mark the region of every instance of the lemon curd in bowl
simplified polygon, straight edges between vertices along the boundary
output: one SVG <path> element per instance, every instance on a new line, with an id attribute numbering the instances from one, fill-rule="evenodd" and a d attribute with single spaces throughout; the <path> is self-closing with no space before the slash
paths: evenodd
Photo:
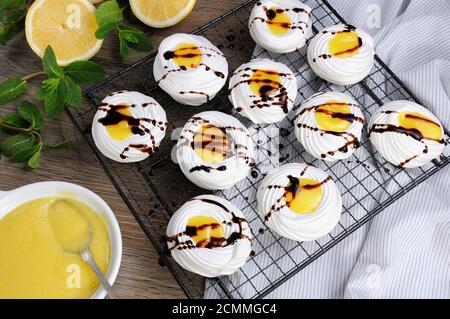
<path id="1" fill-rule="evenodd" d="M 91 207 L 76 199 L 49 196 L 31 200 L 22 204 L 15 208 L 0 219 L 0 298 L 91 298 L 99 287 L 99 282 L 95 274 L 76 252 L 78 247 L 82 249 L 86 244 L 86 234 L 88 230 L 90 243 L 89 247 L 100 269 L 106 275 L 111 259 L 111 244 L 107 226 L 101 215 L 97 214 Z M 64 213 L 68 205 L 80 215 Z M 67 249 L 68 245 L 74 249 Z"/>

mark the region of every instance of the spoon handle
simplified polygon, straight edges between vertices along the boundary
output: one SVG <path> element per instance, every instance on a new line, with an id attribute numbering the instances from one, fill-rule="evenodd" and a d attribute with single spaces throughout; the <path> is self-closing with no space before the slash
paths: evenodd
<path id="1" fill-rule="evenodd" d="M 95 261 L 92 254 L 88 248 L 81 253 L 81 256 L 84 261 L 89 264 L 89 265 L 95 273 L 96 275 L 107 292 L 107 293 L 111 299 L 119 299 L 119 298 L 114 290 L 102 273 Z"/>

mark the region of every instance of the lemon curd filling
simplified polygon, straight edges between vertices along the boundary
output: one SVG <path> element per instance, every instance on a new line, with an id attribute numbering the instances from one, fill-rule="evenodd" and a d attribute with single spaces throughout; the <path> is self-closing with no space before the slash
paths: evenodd
<path id="1" fill-rule="evenodd" d="M 195 133 L 193 143 L 193 147 L 196 154 L 201 157 L 203 161 L 211 164 L 220 163 L 224 161 L 229 157 L 229 153 L 231 149 L 230 142 L 224 129 L 220 128 L 210 125 L 205 125 L 200 128 L 198 132 Z"/>
<path id="2" fill-rule="evenodd" d="M 110 241 L 106 225 L 98 214 L 88 206 L 74 199 L 69 198 L 62 200 L 58 198 L 49 197 L 33 200 L 21 205 L 9 213 L 0 220 L 0 298 L 90 298 L 99 286 L 99 282 L 94 273 L 79 255 L 71 252 L 85 247 L 89 235 L 91 242 L 89 247 L 98 265 L 103 273 L 107 272 L 110 260 Z"/>
<path id="3" fill-rule="evenodd" d="M 172 57 L 174 61 L 179 67 L 188 69 L 189 68 L 197 68 L 201 64 L 202 60 L 202 52 L 198 46 L 194 44 L 190 43 L 180 43 L 172 53 Z"/>
<path id="4" fill-rule="evenodd" d="M 423 138 L 431 140 L 439 141 L 443 138 L 443 134 L 441 126 L 433 120 L 419 113 L 415 112 L 403 112 L 398 114 L 398 118 L 399 126 L 408 129 L 414 129 L 420 132 Z"/>
<path id="5" fill-rule="evenodd" d="M 329 51 L 334 57 L 341 58 L 346 58 L 351 57 L 358 54 L 362 45 L 361 39 L 356 32 L 339 32 L 329 41 L 328 46 Z"/>
<path id="6" fill-rule="evenodd" d="M 307 214 L 316 211 L 320 204 L 323 196 L 323 192 L 321 184 L 316 180 L 304 178 L 298 179 L 290 177 L 290 184 L 286 187 L 286 191 L 283 198 L 290 209 L 296 213 L 301 214 Z"/>
<path id="7" fill-rule="evenodd" d="M 88 247 L 90 239 L 90 224 L 80 210 L 69 202 L 64 200 L 56 200 L 47 207 L 49 221 L 55 236 L 63 249 L 68 252 L 75 253 L 80 253 Z"/>
<path id="8" fill-rule="evenodd" d="M 268 19 L 267 21 L 268 27 L 271 33 L 278 36 L 282 36 L 286 34 L 291 28 L 292 27 L 292 23 L 291 19 L 288 14 L 285 13 L 282 9 L 273 7 L 267 11 L 267 15 Z"/>
<path id="9" fill-rule="evenodd" d="M 280 88 L 281 76 L 278 72 L 270 70 L 257 70 L 253 72 L 249 82 L 250 89 L 256 96 L 267 97 L 272 94 Z"/>
<path id="10" fill-rule="evenodd" d="M 106 126 L 106 130 L 110 137 L 116 140 L 122 141 L 128 138 L 133 135 L 132 128 L 128 120 L 133 117 L 130 108 L 125 105 L 120 105 L 122 106 L 116 107 L 115 112 L 117 119 L 115 124 L 110 124 Z"/>
<path id="11" fill-rule="evenodd" d="M 224 230 L 222 225 L 216 218 L 208 216 L 194 216 L 189 219 L 186 228 L 186 234 L 190 236 L 195 243 L 197 247 L 204 248 L 206 247 L 209 248 L 220 246 L 220 245 L 224 239 Z"/>
<path id="12" fill-rule="evenodd" d="M 346 120 L 346 115 L 351 115 L 351 109 L 349 105 L 341 102 L 331 100 L 315 109 L 315 117 L 318 124 L 321 128 L 327 131 L 338 132 L 342 132 L 346 130 L 350 127 L 351 123 L 347 118 Z"/>

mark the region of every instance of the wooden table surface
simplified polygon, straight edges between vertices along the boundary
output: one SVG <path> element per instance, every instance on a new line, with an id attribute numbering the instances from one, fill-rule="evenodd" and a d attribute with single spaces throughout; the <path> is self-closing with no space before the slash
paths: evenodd
<path id="1" fill-rule="evenodd" d="M 157 262 L 157 254 L 145 236 L 143 232 L 107 177 L 92 156 L 76 130 L 64 112 L 55 119 L 49 120 L 45 129 L 45 134 L 51 142 L 66 138 L 72 141 L 70 146 L 62 150 L 48 151 L 44 153 L 40 164 L 40 168 L 32 172 L 27 171 L 23 166 L 10 163 L 5 157 L 0 160 L 0 190 L 7 191 L 29 183 L 54 180 L 72 182 L 88 188 L 100 195 L 110 206 L 115 213 L 121 228 L 123 240 L 123 257 L 120 271 L 115 286 L 119 295 L 124 298 L 184 298 L 185 296 L 167 269 L 159 266 Z M 242 3 L 245 0 L 230 0 L 224 1 L 198 0 L 196 7 L 189 17 L 174 27 L 162 30 L 143 28 L 152 38 L 156 47 L 164 37 L 179 32 L 189 32 Z M 25 75 L 39 70 L 41 62 L 28 46 L 23 33 L 16 37 L 5 47 L 0 46 L 0 81 L 14 75 Z M 100 52 L 93 60 L 103 66 L 109 76 L 146 55 L 130 51 L 130 56 L 125 61 L 120 58 L 117 40 L 110 37 L 104 43 Z M 32 99 L 39 84 L 39 79 L 31 80 L 30 89 L 27 98 Z M 0 110 L 0 114 L 5 114 L 8 110 L 16 109 L 16 103 L 11 103 Z"/>

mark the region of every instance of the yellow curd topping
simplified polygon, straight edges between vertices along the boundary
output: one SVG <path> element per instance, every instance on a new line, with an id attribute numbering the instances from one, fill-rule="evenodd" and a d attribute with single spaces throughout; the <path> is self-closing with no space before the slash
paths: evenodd
<path id="1" fill-rule="evenodd" d="M 351 57 L 359 53 L 359 51 L 362 45 L 361 40 L 357 33 L 349 31 L 351 32 L 339 32 L 329 41 L 328 46 L 329 51 L 334 57 L 341 58 L 346 58 Z"/>
<path id="2" fill-rule="evenodd" d="M 224 239 L 224 230 L 222 225 L 216 218 L 208 216 L 194 216 L 189 219 L 186 228 L 186 234 L 190 236 L 195 243 L 197 247 L 204 248 L 204 247 L 211 248 L 216 247 L 220 245 Z"/>
<path id="3" fill-rule="evenodd" d="M 337 132 L 342 132 L 348 129 L 352 122 L 345 115 L 352 115 L 351 110 L 348 104 L 337 101 L 328 101 L 327 103 L 318 107 L 315 112 L 315 117 L 318 124 L 323 130 Z"/>
<path id="4" fill-rule="evenodd" d="M 180 43 L 172 53 L 172 57 L 175 63 L 179 66 L 183 68 L 195 68 L 199 66 L 202 61 L 202 52 L 198 46 L 194 44 L 188 43 Z"/>
<path id="5" fill-rule="evenodd" d="M 285 13 L 284 10 L 280 10 L 280 8 L 277 8 L 273 7 L 267 11 L 268 20 L 266 21 L 268 25 L 269 29 L 274 35 L 281 36 L 285 35 L 291 28 L 292 26 L 292 22 L 288 14 Z"/>
<path id="6" fill-rule="evenodd" d="M 253 72 L 251 77 L 249 81 L 249 85 L 251 90 L 256 96 L 267 97 L 280 88 L 281 76 L 278 72 L 270 70 L 257 70 Z"/>
<path id="7" fill-rule="evenodd" d="M 63 200 L 51 197 L 31 201 L 21 205 L 0 219 L 0 298 L 90 298 L 99 286 L 99 282 L 94 273 L 78 254 L 69 252 L 79 250 L 85 246 L 89 235 L 91 240 L 90 249 L 98 265 L 103 273 L 107 272 L 110 260 L 110 240 L 106 226 L 99 215 L 88 206 L 74 199 L 68 198 Z"/>
<path id="8" fill-rule="evenodd" d="M 228 158 L 228 154 L 230 151 L 230 144 L 225 130 L 211 125 L 204 125 L 194 136 L 194 145 L 193 143 L 194 150 L 198 156 L 200 156 L 204 162 L 211 163 L 219 163 L 224 161 Z"/>
<path id="9" fill-rule="evenodd" d="M 302 178 L 298 179 L 290 178 L 291 180 L 290 184 L 286 188 L 285 194 L 283 198 L 290 209 L 296 213 L 301 214 L 307 214 L 316 211 L 320 204 L 322 199 L 323 193 L 321 183 L 312 179 Z"/>
<path id="10" fill-rule="evenodd" d="M 132 125 L 130 125 L 130 120 L 133 121 L 133 117 L 129 107 L 126 105 L 119 105 L 114 108 L 114 114 L 116 118 L 116 121 L 106 125 L 106 129 L 111 138 L 122 141 L 133 135 L 132 129 Z"/>
<path id="11" fill-rule="evenodd" d="M 423 138 L 438 141 L 442 139 L 442 129 L 440 125 L 433 120 L 419 113 L 414 112 L 410 113 L 406 112 L 401 112 L 403 113 L 399 113 L 398 118 L 399 126 L 408 129 L 414 129 L 420 132 Z"/>

